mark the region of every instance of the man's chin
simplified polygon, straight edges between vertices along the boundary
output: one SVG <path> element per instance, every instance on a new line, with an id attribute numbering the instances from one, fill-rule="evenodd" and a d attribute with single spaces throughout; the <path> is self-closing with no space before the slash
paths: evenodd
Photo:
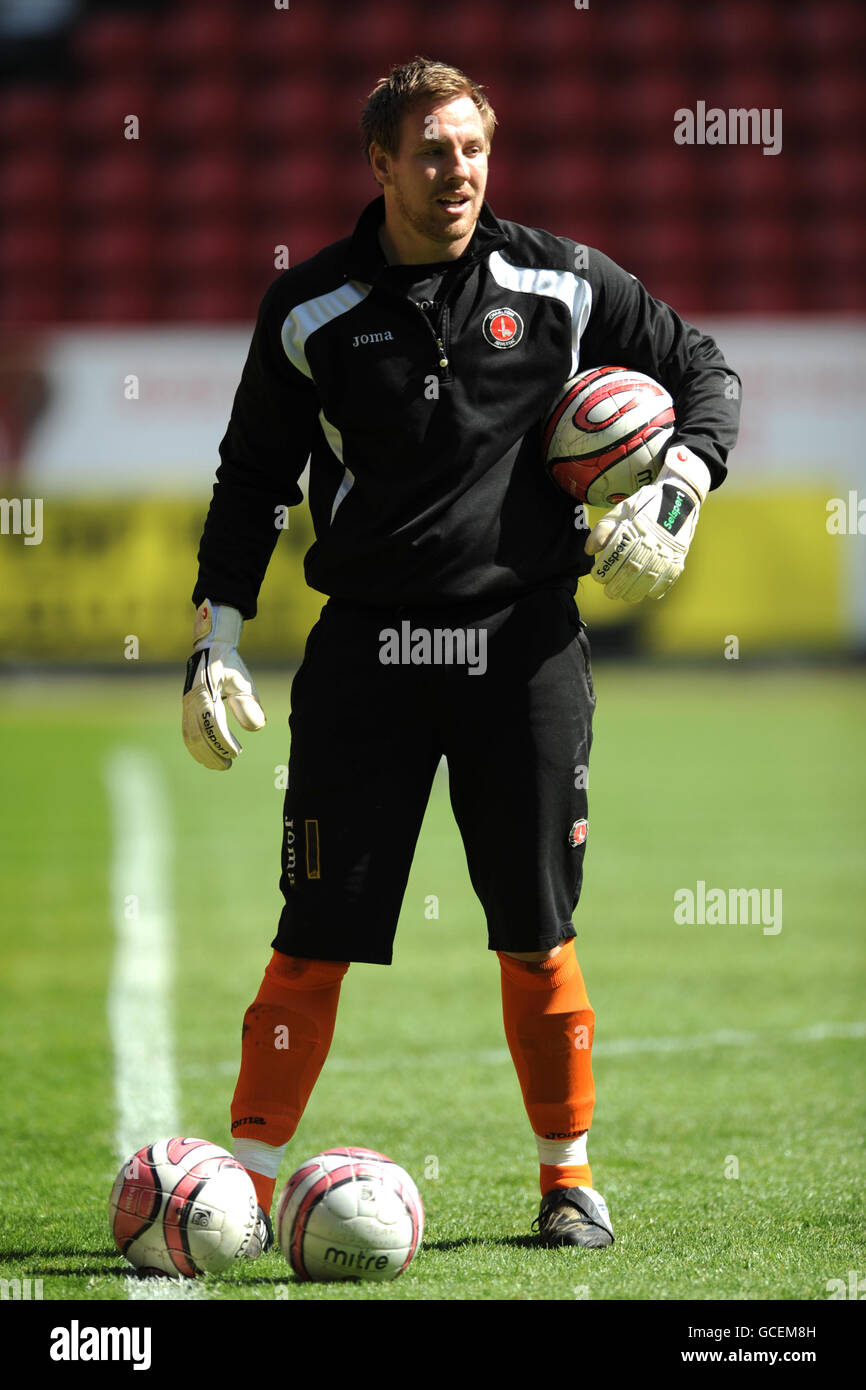
<path id="1" fill-rule="evenodd" d="M 476 214 L 474 213 L 444 224 L 440 223 L 432 231 L 432 239 L 437 240 L 449 245 L 471 236 L 478 219 Z"/>
<path id="2" fill-rule="evenodd" d="M 474 222 L 468 219 L 465 224 L 461 223 L 454 224 L 446 228 L 444 231 L 442 239 L 450 243 L 461 240 L 472 233 L 474 226 Z"/>

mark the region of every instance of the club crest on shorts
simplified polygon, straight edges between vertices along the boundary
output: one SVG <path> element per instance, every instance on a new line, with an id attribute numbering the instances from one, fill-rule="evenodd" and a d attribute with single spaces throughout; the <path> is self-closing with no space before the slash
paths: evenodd
<path id="1" fill-rule="evenodd" d="M 517 311 L 509 308 L 498 308 L 491 311 L 486 315 L 482 326 L 485 339 L 493 348 L 506 349 L 513 347 L 521 340 L 524 330 L 524 321 Z"/>
<path id="2" fill-rule="evenodd" d="M 578 847 L 584 843 L 587 837 L 587 819 L 578 819 L 573 825 L 569 833 L 568 842 L 571 847 Z"/>

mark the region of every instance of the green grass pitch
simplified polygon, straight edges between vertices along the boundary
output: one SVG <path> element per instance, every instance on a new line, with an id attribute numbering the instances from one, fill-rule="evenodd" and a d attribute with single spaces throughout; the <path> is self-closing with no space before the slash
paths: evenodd
<path id="1" fill-rule="evenodd" d="M 600 665 L 585 891 L 578 913 L 578 952 L 596 1014 L 596 1113 L 589 1146 L 595 1184 L 608 1200 L 618 1241 L 605 1251 L 543 1251 L 527 1238 L 539 1202 L 534 1146 L 502 1035 L 498 972 L 470 886 L 442 775 L 437 780 L 403 909 L 393 967 L 354 966 L 346 976 L 332 1053 L 280 1176 L 319 1148 L 348 1143 L 385 1150 L 417 1178 L 428 1216 L 425 1242 L 407 1274 L 390 1284 L 299 1284 L 278 1252 L 199 1282 L 198 1295 L 222 1300 L 826 1300 L 828 1281 L 866 1270 L 862 1080 L 866 1033 L 863 981 L 864 674 L 750 671 L 733 662 L 715 673 Z M 257 988 L 279 908 L 277 877 L 281 800 L 273 769 L 287 760 L 288 679 L 269 674 L 259 682 L 269 721 L 228 776 L 208 773 L 188 758 L 180 738 L 179 682 L 141 675 L 131 667 L 114 680 L 52 679 L 6 684 L 2 697 L 5 787 L 0 855 L 4 899 L 2 952 L 3 1134 L 0 1277 L 41 1279 L 44 1300 L 127 1298 L 125 1271 L 109 1236 L 105 1204 L 115 1174 L 113 1064 L 105 1004 L 114 951 L 109 872 L 113 842 L 102 772 L 113 748 L 136 747 L 151 757 L 166 791 L 172 857 L 168 885 L 176 932 L 172 1010 L 183 1132 L 226 1144 L 242 1014 Z M 782 889 L 782 930 L 765 934 L 761 924 L 678 925 L 673 894 L 701 880 L 709 887 Z M 438 919 L 424 916 L 431 894 L 438 898 Z"/>

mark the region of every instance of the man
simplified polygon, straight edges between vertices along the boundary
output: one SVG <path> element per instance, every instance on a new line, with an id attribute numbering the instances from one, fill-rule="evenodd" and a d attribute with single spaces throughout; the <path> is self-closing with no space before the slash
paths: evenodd
<path id="1" fill-rule="evenodd" d="M 586 1148 L 594 1101 L 591 1054 L 594 1019 L 574 950 L 572 915 L 580 894 L 587 827 L 586 778 L 594 703 L 588 644 L 573 598 L 578 579 L 592 568 L 611 594 L 659 596 L 680 572 L 701 502 L 723 478 L 738 416 L 723 387 L 733 378 L 717 347 L 607 258 L 563 237 L 498 220 L 484 200 L 495 115 L 481 89 L 453 67 L 418 58 L 378 82 L 362 114 L 363 147 L 383 194 L 365 209 L 353 234 L 279 277 L 265 295 L 228 428 L 200 550 L 195 641 L 184 692 L 184 731 L 191 753 L 208 768 L 227 769 L 241 749 L 227 726 L 223 696 L 244 730 L 262 727 L 264 714 L 237 648 L 244 619 L 255 617 L 258 591 L 277 536 L 274 513 L 303 499 L 297 481 L 310 455 L 309 500 L 317 538 L 304 560 L 307 582 L 329 596 L 292 686 L 291 748 L 280 883 L 286 901 L 260 991 L 245 1016 L 240 1075 L 231 1110 L 235 1153 L 251 1174 L 260 1200 L 259 1250 L 271 1240 L 268 1216 L 280 1163 L 328 1052 L 342 978 L 352 961 L 390 963 L 393 937 L 420 826 L 439 759 L 447 757 L 452 804 L 501 970 L 504 1026 L 537 1145 L 542 1199 L 537 1225 L 544 1245 L 609 1246 L 614 1235 L 605 1203 L 593 1186 Z M 540 425 L 554 395 L 579 365 L 630 365 L 663 382 L 675 397 L 678 423 L 659 480 L 610 512 L 591 534 L 575 528 L 571 504 L 547 479 L 540 454 Z M 673 497 L 684 524 L 673 541 L 659 520 Z M 273 1046 L 281 1025 L 288 1027 L 289 1050 Z"/>

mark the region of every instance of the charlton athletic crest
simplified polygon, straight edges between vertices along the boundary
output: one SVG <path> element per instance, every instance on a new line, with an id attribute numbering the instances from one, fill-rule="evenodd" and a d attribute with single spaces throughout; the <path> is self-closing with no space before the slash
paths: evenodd
<path id="1" fill-rule="evenodd" d="M 586 819 L 580 819 L 574 823 L 569 834 L 569 845 L 572 847 L 578 847 L 584 843 L 587 837 L 587 823 Z"/>
<path id="2" fill-rule="evenodd" d="M 495 348 L 500 349 L 512 348 L 521 340 L 524 330 L 524 324 L 522 318 L 515 310 L 507 308 L 497 308 L 487 314 L 483 323 L 483 331 L 486 341 Z"/>

